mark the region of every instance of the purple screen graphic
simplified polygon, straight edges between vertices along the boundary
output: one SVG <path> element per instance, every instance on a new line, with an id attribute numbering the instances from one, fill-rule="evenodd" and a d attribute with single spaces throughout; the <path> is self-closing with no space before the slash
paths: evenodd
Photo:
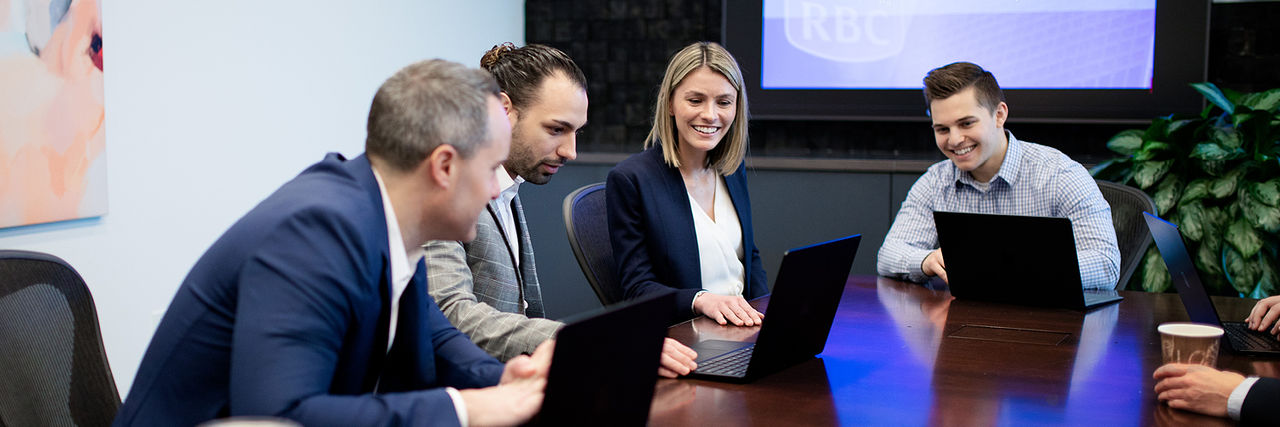
<path id="1" fill-rule="evenodd" d="M 980 65 L 995 74 L 1002 87 L 1022 89 L 1152 89 L 1156 0 L 1077 0 L 1066 2 L 1011 0 L 946 1 L 924 0 L 764 0 L 761 83 L 763 89 L 919 89 L 928 70 L 953 62 L 966 60 Z"/>

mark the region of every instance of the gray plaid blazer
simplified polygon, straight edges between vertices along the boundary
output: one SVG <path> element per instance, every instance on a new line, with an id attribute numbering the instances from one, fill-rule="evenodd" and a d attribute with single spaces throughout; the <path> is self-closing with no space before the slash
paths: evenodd
<path id="1" fill-rule="evenodd" d="M 540 287 L 537 277 L 533 251 L 518 194 L 511 202 L 519 237 L 520 261 L 519 272 L 514 266 L 513 255 L 496 220 L 497 201 L 491 201 L 478 219 L 476 238 L 468 243 L 453 241 L 432 241 L 425 244 L 428 288 L 429 292 L 451 323 L 485 351 L 504 362 L 523 353 L 532 353 L 538 344 L 552 337 L 562 324 L 545 318 Z M 521 299 L 529 304 L 521 310 Z"/>

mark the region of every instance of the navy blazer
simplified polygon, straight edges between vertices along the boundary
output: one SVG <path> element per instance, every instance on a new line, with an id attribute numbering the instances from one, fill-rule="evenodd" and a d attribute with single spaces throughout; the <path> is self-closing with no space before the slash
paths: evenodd
<path id="1" fill-rule="evenodd" d="M 267 415 L 295 419 L 308 426 L 335 425 L 457 425 L 453 402 L 442 387 L 468 388 L 495 385 L 499 380 L 504 366 L 471 343 L 467 337 L 453 328 L 426 293 L 425 266 L 420 261 L 402 300 L 395 348 L 388 354 L 390 273 L 388 233 L 380 190 L 365 155 L 348 162 L 337 154 L 330 154 L 276 191 L 231 227 L 196 263 L 173 299 L 148 348 L 131 389 L 113 425 L 191 425 L 214 418 L 243 415 Z"/>
<path id="2" fill-rule="evenodd" d="M 1280 425 L 1280 412 L 1277 408 L 1280 403 L 1280 379 L 1270 378 L 1260 378 L 1250 389 L 1246 396 L 1241 409 L 1240 425 Z"/>
<path id="3" fill-rule="evenodd" d="M 608 174 L 606 195 L 609 230 L 619 279 L 626 298 L 635 299 L 657 291 L 666 291 L 668 287 L 676 289 L 676 322 L 695 316 L 691 306 L 695 294 L 702 289 L 700 259 L 689 197 L 679 170 L 666 164 L 659 145 L 632 156 L 620 163 Z M 745 165 L 740 165 L 737 172 L 723 178 L 741 223 L 744 254 L 743 265 L 745 274 L 744 297 L 750 300 L 768 293 L 765 275 L 757 248 L 754 243 Z"/>

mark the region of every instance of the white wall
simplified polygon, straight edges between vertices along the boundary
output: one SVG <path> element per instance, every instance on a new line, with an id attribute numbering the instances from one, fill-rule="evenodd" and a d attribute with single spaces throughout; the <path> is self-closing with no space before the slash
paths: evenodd
<path id="1" fill-rule="evenodd" d="M 354 156 L 363 151 L 365 121 L 370 100 L 382 81 L 403 66 L 420 59 L 440 57 L 475 67 L 484 51 L 502 41 L 523 44 L 523 0 L 448 1 L 444 0 L 332 1 L 245 1 L 105 0 L 103 23 L 109 213 L 100 219 L 0 230 L 0 248 L 44 251 L 64 258 L 84 276 L 95 298 L 109 360 L 122 396 L 126 394 L 157 322 L 187 271 L 204 250 L 233 222 L 274 189 L 331 150 Z"/>

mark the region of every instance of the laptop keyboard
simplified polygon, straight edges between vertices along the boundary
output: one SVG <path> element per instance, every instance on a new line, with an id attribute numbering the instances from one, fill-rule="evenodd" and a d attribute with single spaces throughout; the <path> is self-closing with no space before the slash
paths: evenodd
<path id="1" fill-rule="evenodd" d="M 754 345 L 749 345 L 742 348 L 728 352 L 699 364 L 695 372 L 702 374 L 707 374 L 729 376 L 742 377 L 746 374 L 754 349 Z"/>
<path id="2" fill-rule="evenodd" d="M 1280 341 L 1268 334 L 1248 329 L 1247 324 L 1236 322 L 1224 322 L 1223 327 L 1225 332 L 1233 346 L 1240 345 L 1236 350 L 1259 350 L 1280 351 Z"/>

